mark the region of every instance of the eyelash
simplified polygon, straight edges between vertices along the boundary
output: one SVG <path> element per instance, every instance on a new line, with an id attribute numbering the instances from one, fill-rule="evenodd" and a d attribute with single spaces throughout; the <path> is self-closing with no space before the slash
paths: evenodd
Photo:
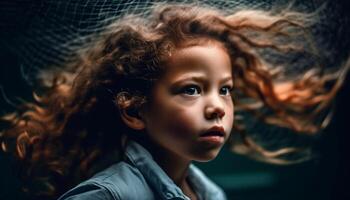
<path id="1" fill-rule="evenodd" d="M 202 91 L 200 87 L 196 85 L 187 85 L 189 86 L 185 86 L 182 90 L 181 88 L 181 93 L 187 95 L 192 96 L 196 96 L 200 95 Z M 231 94 L 232 88 L 231 86 L 222 86 L 224 87 L 220 88 L 220 92 L 219 90 L 220 95 L 227 96 Z M 226 89 L 223 94 L 221 92 L 224 90 L 222 89 Z"/>

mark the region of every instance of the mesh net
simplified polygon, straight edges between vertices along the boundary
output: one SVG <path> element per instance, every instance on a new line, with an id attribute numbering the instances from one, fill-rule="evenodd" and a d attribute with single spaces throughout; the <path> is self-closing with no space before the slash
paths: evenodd
<path id="1" fill-rule="evenodd" d="M 2 31 L 2 45 L 11 50 L 19 59 L 23 76 L 30 85 L 40 69 L 50 66 L 59 66 L 73 56 L 77 49 L 89 40 L 89 36 L 95 36 L 105 28 L 108 24 L 124 15 L 132 13 L 141 16 L 147 15 L 152 5 L 160 2 L 156 1 L 142 1 L 138 0 L 128 1 L 104 0 L 43 0 L 39 1 L 6 1 L 2 2 L 2 17 L 0 27 L 5 31 Z M 231 1 L 221 0 L 217 1 L 203 0 L 204 1 L 181 0 L 177 1 L 178 2 L 212 6 L 226 11 L 244 7 L 251 8 L 269 9 L 276 5 L 286 5 L 289 1 L 263 0 L 239 0 Z M 296 2 L 293 4 L 303 9 L 315 10 L 319 5 L 320 1 L 313 0 L 300 3 Z M 317 29 L 324 27 L 324 23 L 318 25 Z M 175 1 L 162 1 L 162 3 L 173 2 Z M 323 22 L 331 20 L 320 20 Z"/>

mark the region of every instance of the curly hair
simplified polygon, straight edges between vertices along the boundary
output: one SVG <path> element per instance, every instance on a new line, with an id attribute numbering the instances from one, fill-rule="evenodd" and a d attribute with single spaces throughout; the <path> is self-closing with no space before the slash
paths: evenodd
<path id="1" fill-rule="evenodd" d="M 319 114 L 327 110 L 344 80 L 346 67 L 336 73 L 326 72 L 318 69 L 316 64 L 305 74 L 293 77 L 284 72 L 282 67 L 267 61 L 262 54 L 261 49 L 270 49 L 279 53 L 306 52 L 305 47 L 298 43 L 301 37 L 307 41 L 312 41 L 307 25 L 314 16 L 286 10 L 278 13 L 259 10 L 242 10 L 231 13 L 223 13 L 211 8 L 199 7 L 191 5 L 156 6 L 148 17 L 144 18 L 128 15 L 112 23 L 100 36 L 93 39 L 75 60 L 69 63 L 60 71 L 43 71 L 41 77 L 43 89 L 40 95 L 33 94 L 35 101 L 21 105 L 16 112 L 5 115 L 1 119 L 9 125 L 2 130 L 0 138 L 3 151 L 13 152 L 23 164 L 23 177 L 28 180 L 27 189 L 47 198 L 54 198 L 81 181 L 89 177 L 100 169 L 123 158 L 124 141 L 132 130 L 123 123 L 120 117 L 120 110 L 125 109 L 131 112 L 135 112 L 147 103 L 153 85 L 166 69 L 164 64 L 172 53 L 177 49 L 207 41 L 217 41 L 223 44 L 229 54 L 233 67 L 234 90 L 232 95 L 237 110 L 250 113 L 258 119 L 268 124 L 287 128 L 297 132 L 313 134 L 324 128 L 329 120 L 329 114 L 320 122 L 317 118 Z M 285 148 L 271 152 L 257 144 L 246 132 L 244 121 L 236 120 L 233 130 L 235 132 L 228 142 L 232 150 L 268 162 L 283 163 L 282 155 L 299 149 Z M 267 108 L 270 112 L 261 112 L 261 108 Z M 311 54 L 317 55 L 316 50 L 311 48 Z"/>

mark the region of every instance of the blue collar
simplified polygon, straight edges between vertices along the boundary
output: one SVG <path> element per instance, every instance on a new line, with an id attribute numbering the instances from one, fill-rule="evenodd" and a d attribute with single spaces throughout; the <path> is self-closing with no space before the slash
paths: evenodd
<path id="1" fill-rule="evenodd" d="M 143 175 L 152 188 L 159 192 L 160 197 L 163 199 L 174 199 L 172 198 L 187 200 L 191 200 L 186 196 L 184 195 L 182 191 L 169 177 L 163 170 L 154 160 L 151 154 L 143 147 L 139 144 L 134 141 L 130 140 L 127 145 L 125 153 L 126 157 Z M 191 163 L 189 167 L 188 176 L 189 180 L 193 186 L 195 191 L 199 197 L 199 199 L 209 199 L 213 196 L 218 192 L 212 184 L 199 169 L 192 164 Z"/>

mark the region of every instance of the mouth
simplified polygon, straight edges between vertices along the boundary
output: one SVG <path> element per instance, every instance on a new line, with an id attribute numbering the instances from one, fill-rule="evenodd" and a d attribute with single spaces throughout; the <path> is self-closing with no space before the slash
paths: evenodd
<path id="1" fill-rule="evenodd" d="M 220 126 L 215 126 L 211 128 L 204 132 L 205 133 L 200 134 L 200 137 L 211 137 L 213 136 L 224 137 L 225 133 L 224 128 Z"/>
<path id="2" fill-rule="evenodd" d="M 225 132 L 223 127 L 219 126 L 213 126 L 213 127 L 205 131 L 201 134 L 199 136 L 199 141 L 204 144 L 217 147 L 222 146 L 225 140 L 224 135 L 225 137 Z"/>

